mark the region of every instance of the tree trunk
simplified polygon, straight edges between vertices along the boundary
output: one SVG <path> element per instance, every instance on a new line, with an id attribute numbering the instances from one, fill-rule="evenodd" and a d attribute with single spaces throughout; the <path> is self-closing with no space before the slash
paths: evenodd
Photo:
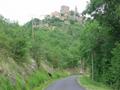
<path id="1" fill-rule="evenodd" d="M 92 66 L 91 72 L 92 70 L 92 80 L 94 80 L 94 53 L 95 55 L 94 51 L 91 55 L 91 66 L 92 64 L 91 68 Z"/>

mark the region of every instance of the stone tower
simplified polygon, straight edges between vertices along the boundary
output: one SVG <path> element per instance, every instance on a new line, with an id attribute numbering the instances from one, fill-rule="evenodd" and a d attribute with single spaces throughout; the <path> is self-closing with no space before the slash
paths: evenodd
<path id="1" fill-rule="evenodd" d="M 75 6 L 75 15 L 78 11 L 77 6 Z"/>
<path id="2" fill-rule="evenodd" d="M 77 6 L 75 6 L 74 16 L 74 20 L 76 20 L 77 15 L 78 11 Z"/>

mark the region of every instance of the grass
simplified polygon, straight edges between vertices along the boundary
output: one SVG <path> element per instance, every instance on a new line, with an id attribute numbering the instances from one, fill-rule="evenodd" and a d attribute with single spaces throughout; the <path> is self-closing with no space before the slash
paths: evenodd
<path id="1" fill-rule="evenodd" d="M 106 85 L 99 82 L 96 82 L 90 79 L 90 77 L 86 76 L 81 76 L 79 81 L 80 85 L 84 87 L 85 88 L 87 89 L 85 90 L 113 90 L 107 86 Z"/>
<path id="2" fill-rule="evenodd" d="M 23 78 L 22 80 L 21 77 L 17 76 L 16 75 L 16 80 L 13 80 L 9 78 L 2 75 L 0 75 L 0 90 L 24 90 L 22 89 L 26 90 L 24 89 L 25 87 Z"/>
<path id="3" fill-rule="evenodd" d="M 0 90 L 34 90 L 32 89 L 40 85 L 42 85 L 45 81 L 49 80 L 49 77 L 46 72 L 41 71 L 37 71 L 35 72 L 31 75 L 27 77 L 29 78 L 25 78 L 28 80 L 25 80 L 21 77 L 23 76 L 18 75 L 15 77 L 15 81 L 11 80 L 13 79 L 10 80 L 9 78 L 2 75 L 0 75 Z M 13 84 L 14 81 L 14 86 Z"/>
<path id="4" fill-rule="evenodd" d="M 28 78 L 28 80 L 26 84 L 27 90 L 33 90 L 33 88 L 38 87 L 38 86 L 43 84 L 44 82 L 45 84 L 45 81 L 49 80 L 49 77 L 46 72 L 37 71 L 37 72 L 32 75 Z"/>
<path id="5" fill-rule="evenodd" d="M 44 90 L 50 83 L 54 81 L 53 79 L 49 79 L 49 80 L 41 84 L 37 87 L 33 88 L 33 90 Z"/>

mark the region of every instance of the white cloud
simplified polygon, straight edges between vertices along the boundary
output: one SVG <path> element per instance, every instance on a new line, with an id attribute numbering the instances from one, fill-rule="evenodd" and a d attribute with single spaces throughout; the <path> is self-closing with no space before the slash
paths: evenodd
<path id="1" fill-rule="evenodd" d="M 1 14 L 5 17 L 11 19 L 9 20 L 14 20 L 20 22 L 18 23 L 23 24 L 29 20 L 33 17 L 37 17 L 40 18 L 40 15 L 50 14 L 52 12 L 56 10 L 57 11 L 61 10 L 60 9 L 60 6 L 63 5 L 67 5 L 72 9 L 74 9 L 76 4 L 77 8 L 78 6 L 78 11 L 81 12 L 85 9 L 86 5 L 86 1 L 89 1 L 87 0 L 0 0 L 0 14 Z"/>

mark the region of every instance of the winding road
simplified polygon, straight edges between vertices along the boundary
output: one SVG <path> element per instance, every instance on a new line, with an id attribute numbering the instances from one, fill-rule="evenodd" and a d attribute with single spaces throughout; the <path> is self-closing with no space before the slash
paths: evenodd
<path id="1" fill-rule="evenodd" d="M 45 90 L 85 90 L 85 89 L 81 87 L 78 83 L 76 79 L 78 76 L 72 76 L 59 80 L 55 81 L 54 83 L 48 86 Z"/>

